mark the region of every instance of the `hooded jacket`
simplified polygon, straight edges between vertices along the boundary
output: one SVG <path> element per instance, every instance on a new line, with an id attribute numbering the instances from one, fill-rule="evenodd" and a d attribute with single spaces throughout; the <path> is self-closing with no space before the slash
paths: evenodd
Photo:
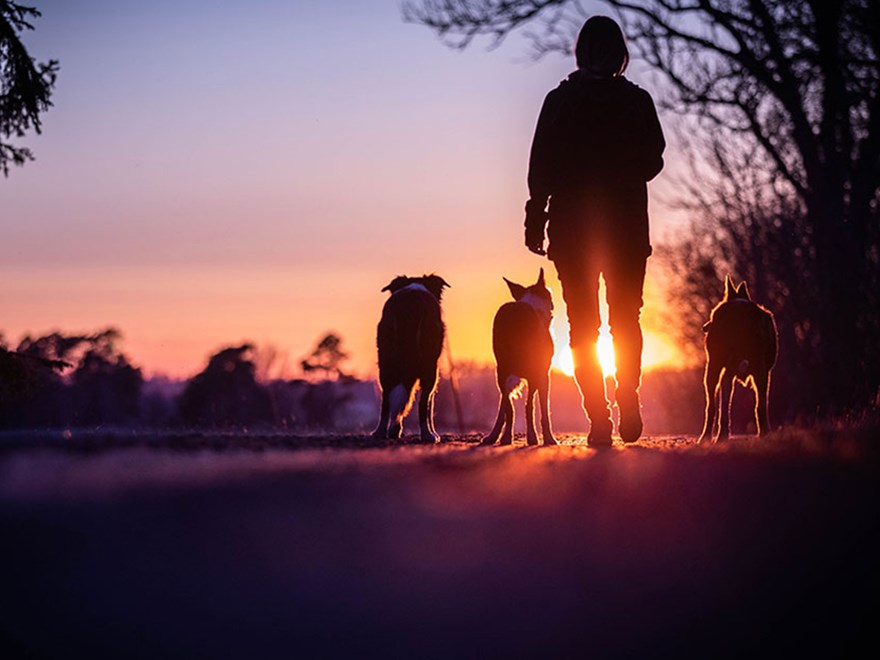
<path id="1" fill-rule="evenodd" d="M 648 93 L 622 76 L 607 78 L 594 78 L 577 70 L 546 96 L 538 121 L 531 150 L 528 179 L 531 202 L 543 208 L 549 197 L 549 254 L 552 259 L 588 249 L 647 256 L 651 253 L 648 224 L 646 183 L 662 170 L 665 142 L 653 101 Z"/>

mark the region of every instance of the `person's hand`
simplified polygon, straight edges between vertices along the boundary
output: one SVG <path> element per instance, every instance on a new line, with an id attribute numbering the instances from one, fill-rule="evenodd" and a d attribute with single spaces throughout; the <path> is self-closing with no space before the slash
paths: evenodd
<path id="1" fill-rule="evenodd" d="M 525 245 L 531 252 L 543 256 L 547 254 L 544 248 L 545 234 L 545 228 L 548 218 L 548 213 L 544 210 L 546 202 L 542 203 L 536 200 L 529 200 L 526 204 L 525 209 L 526 213 L 525 224 Z"/>
<path id="2" fill-rule="evenodd" d="M 531 252 L 543 256 L 547 254 L 544 248 L 544 227 L 529 227 L 527 224 L 525 231 L 525 245 Z"/>

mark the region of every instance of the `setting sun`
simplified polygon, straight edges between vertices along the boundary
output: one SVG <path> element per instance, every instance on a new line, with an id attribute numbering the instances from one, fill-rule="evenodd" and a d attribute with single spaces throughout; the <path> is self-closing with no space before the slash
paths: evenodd
<path id="1" fill-rule="evenodd" d="M 605 297 L 605 289 L 604 278 L 600 278 L 599 291 L 600 312 L 601 324 L 596 349 L 601 368 L 605 377 L 614 376 L 616 372 L 615 355 L 612 336 L 608 322 L 608 309 Z M 569 376 L 574 376 L 574 363 L 569 341 L 569 326 L 567 320 L 567 313 L 559 313 L 554 320 L 553 333 L 555 351 L 553 366 Z"/>
<path id="2" fill-rule="evenodd" d="M 606 377 L 616 375 L 616 369 L 613 342 L 608 328 L 604 326 L 600 332 L 600 336 L 597 342 L 596 349 L 603 373 Z M 571 349 L 566 339 L 560 341 L 558 336 L 555 336 L 555 349 L 554 366 L 568 376 L 574 376 L 574 365 Z"/>

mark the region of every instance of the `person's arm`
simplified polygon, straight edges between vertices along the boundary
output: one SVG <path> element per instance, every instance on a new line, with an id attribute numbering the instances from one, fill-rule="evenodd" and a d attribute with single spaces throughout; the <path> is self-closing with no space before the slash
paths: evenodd
<path id="1" fill-rule="evenodd" d="M 649 94 L 645 93 L 645 123 L 644 142 L 642 152 L 644 157 L 643 164 L 643 173 L 645 181 L 649 181 L 659 174 L 663 167 L 664 163 L 662 155 L 665 149 L 666 144 L 654 103 Z"/>
<path id="2" fill-rule="evenodd" d="M 530 197 L 525 206 L 525 243 L 529 250 L 538 254 L 546 254 L 543 247 L 545 226 L 548 218 L 546 208 L 552 187 L 554 156 L 554 142 L 553 138 L 556 110 L 556 105 L 552 92 L 546 97 L 539 116 L 531 148 L 528 173 L 528 185 Z"/>

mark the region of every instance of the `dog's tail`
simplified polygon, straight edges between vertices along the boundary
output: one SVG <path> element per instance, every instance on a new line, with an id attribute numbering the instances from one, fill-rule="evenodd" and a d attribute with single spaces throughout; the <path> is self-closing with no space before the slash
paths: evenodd
<path id="1" fill-rule="evenodd" d="M 412 403 L 414 388 L 410 388 L 409 392 L 403 384 L 398 384 L 393 387 L 389 396 L 389 413 L 392 420 L 399 421 L 409 413 Z"/>
<path id="2" fill-rule="evenodd" d="M 504 395 L 509 398 L 516 399 L 520 396 L 526 382 L 523 378 L 515 375 L 509 375 L 504 382 Z"/>

